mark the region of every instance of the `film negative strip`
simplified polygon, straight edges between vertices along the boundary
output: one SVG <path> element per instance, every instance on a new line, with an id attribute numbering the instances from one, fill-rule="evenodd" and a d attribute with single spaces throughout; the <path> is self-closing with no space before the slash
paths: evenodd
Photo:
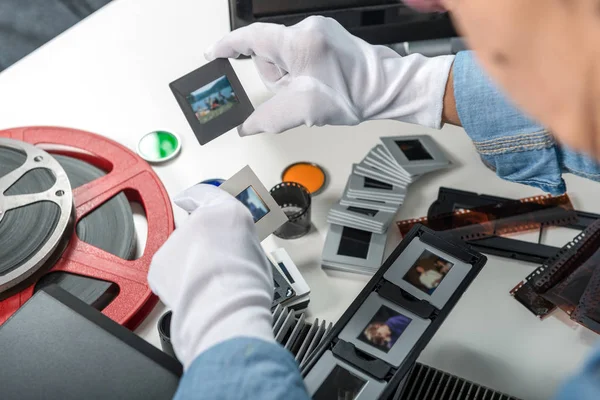
<path id="1" fill-rule="evenodd" d="M 397 222 L 398 228 L 404 237 L 414 225 L 421 224 L 439 232 L 452 230 L 452 236 L 465 241 L 479 239 L 496 235 L 515 233 L 538 229 L 542 226 L 547 225 L 563 226 L 572 223 L 577 219 L 568 195 L 558 196 L 537 196 L 469 209 L 463 209 L 431 218 L 426 217 L 401 221 Z"/>
<path id="2" fill-rule="evenodd" d="M 573 299 L 577 291 L 581 291 L 580 286 L 588 287 L 585 280 L 590 278 L 588 268 L 594 268 L 596 258 L 595 254 L 600 244 L 600 221 L 595 221 L 573 240 L 565 245 L 556 255 L 552 257 L 530 274 L 509 293 L 535 315 L 541 318 L 545 317 L 555 310 L 557 305 L 561 306 L 568 313 L 572 312 L 574 304 L 569 304 L 563 296 L 568 288 L 572 291 L 568 298 Z M 585 263 L 591 259 L 589 266 Z M 551 291 L 555 286 L 556 290 Z"/>
<path id="3" fill-rule="evenodd" d="M 551 302 L 542 297 L 541 295 L 535 292 L 531 284 L 527 281 L 523 281 L 510 291 L 510 294 L 520 303 L 528 309 L 528 310 L 541 319 L 543 319 L 555 310 L 556 306 Z"/>
<path id="4" fill-rule="evenodd" d="M 565 245 L 561 250 L 528 276 L 526 277 L 526 281 L 531 282 L 536 293 L 544 293 L 549 289 L 557 284 L 570 274 L 596 251 L 600 242 L 600 221 L 596 221 L 570 242 Z"/>
<path id="5" fill-rule="evenodd" d="M 270 191 L 271 196 L 284 212 L 288 219 L 285 223 L 274 232 L 275 235 L 284 239 L 295 239 L 306 235 L 311 229 L 311 208 L 312 200 L 310 192 L 301 184 L 294 182 L 282 182 L 273 187 Z"/>
<path id="6" fill-rule="evenodd" d="M 530 242 L 507 237 L 493 236 L 481 239 L 467 241 L 474 249 L 483 253 L 524 261 L 541 264 L 558 252 L 561 248 L 540 243 L 545 230 L 549 225 L 545 225 L 540 228 L 538 243 Z M 432 203 L 428 212 L 428 217 L 432 218 L 444 214 L 450 213 L 458 209 L 469 209 L 481 206 L 492 205 L 512 200 L 506 198 L 448 188 L 440 187 L 437 200 Z M 582 231 L 595 221 L 600 219 L 600 215 L 576 210 L 576 222 L 565 226 L 571 229 Z"/>
<path id="7" fill-rule="evenodd" d="M 582 298 L 588 287 L 592 284 L 591 280 L 600 263 L 600 250 L 598 248 L 592 255 L 561 282 L 544 293 L 543 297 L 551 302 L 569 315 L 572 314 L 582 301 Z"/>
<path id="8" fill-rule="evenodd" d="M 600 270 L 597 257 L 593 261 L 594 272 L 577 306 L 571 316 L 571 319 L 592 330 L 600 334 Z"/>
<path id="9" fill-rule="evenodd" d="M 152 257 L 174 229 L 174 221 L 169 197 L 158 177 L 147 163 L 127 148 L 102 136 L 74 129 L 47 127 L 25 127 L 0 131 L 0 138 L 16 140 L 45 150 L 64 170 L 72 188 L 74 219 L 71 228 L 64 231 L 62 239 L 68 242 L 63 252 L 48 254 L 44 245 L 33 250 L 28 259 L 55 258 L 51 266 L 44 266 L 46 274 L 35 282 L 23 281 L 27 286 L 0 301 L 0 324 L 6 320 L 39 289 L 55 283 L 119 323 L 131 329 L 137 327 L 158 301 L 147 284 L 147 273 Z M 148 233 L 144 251 L 139 257 L 136 253 L 136 235 L 131 202 L 140 204 L 147 221 Z M 31 193 L 45 193 L 35 186 L 43 177 L 29 174 L 29 182 L 20 179 L 16 187 L 21 191 L 14 194 L 13 201 Z M 15 171 L 24 171 L 29 165 L 27 161 L 0 179 L 6 182 L 14 179 Z M 63 181 L 61 172 L 49 164 L 45 164 L 58 172 L 57 184 Z M 0 220 L 0 225 L 10 222 L 13 218 L 6 215 Z M 29 158 L 27 152 L 20 150 L 14 156 Z M 43 223 L 39 219 L 31 229 L 42 228 Z M 64 193 L 61 197 L 68 198 L 69 194 L 65 186 Z M 6 152 L 7 146 L 0 145 L 0 151 Z M 44 204 L 36 200 L 30 205 Z M 5 260 L 1 260 L 0 265 L 8 265 Z M 21 218 L 21 224 L 28 222 Z"/>

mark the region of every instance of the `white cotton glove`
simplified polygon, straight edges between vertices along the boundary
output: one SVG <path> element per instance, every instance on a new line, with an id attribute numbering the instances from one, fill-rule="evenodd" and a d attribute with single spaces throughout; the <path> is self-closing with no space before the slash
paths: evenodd
<path id="1" fill-rule="evenodd" d="M 444 56 L 433 58 L 416 55 L 402 57 L 388 47 L 371 45 L 347 32 L 339 23 L 330 18 L 312 16 L 291 27 L 275 24 L 257 23 L 235 30 L 227 35 L 205 52 L 208 61 L 217 58 L 235 58 L 242 54 L 252 56 L 262 79 L 267 87 L 277 94 L 257 108 L 253 114 L 238 129 L 241 136 L 265 132 L 278 133 L 300 125 L 355 125 L 365 120 L 378 119 L 392 119 L 440 129 L 445 87 L 454 56 Z"/>
<path id="2" fill-rule="evenodd" d="M 148 279 L 151 289 L 173 312 L 171 327 L 171 340 L 177 357 L 187 369 L 198 355 L 210 347 L 235 337 L 252 337 L 274 342 L 270 309 L 273 293 L 273 281 L 272 272 L 258 239 L 250 212 L 239 201 L 219 188 L 209 185 L 196 185 L 178 196 L 175 200 L 176 204 L 192 214 L 171 236 L 155 255 L 150 268 Z"/>

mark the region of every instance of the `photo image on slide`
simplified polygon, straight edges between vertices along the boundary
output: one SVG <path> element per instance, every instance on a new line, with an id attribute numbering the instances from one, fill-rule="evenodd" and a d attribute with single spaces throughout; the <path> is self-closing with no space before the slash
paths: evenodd
<path id="1" fill-rule="evenodd" d="M 403 278 L 404 280 L 420 290 L 428 294 L 432 295 L 451 269 L 454 264 L 433 253 L 425 249 Z"/>
<path id="2" fill-rule="evenodd" d="M 350 372 L 337 364 L 314 395 L 312 400 L 355 400 L 365 385 L 366 381 Z"/>
<path id="3" fill-rule="evenodd" d="M 255 223 L 262 219 L 266 215 L 271 211 L 252 186 L 249 186 L 243 191 L 238 194 L 236 198 L 244 204 L 250 211 L 253 217 Z"/>
<path id="4" fill-rule="evenodd" d="M 224 75 L 219 78 L 205 85 L 189 94 L 186 98 L 199 122 L 204 124 L 225 113 L 234 107 L 239 101 L 227 77 Z"/>
<path id="5" fill-rule="evenodd" d="M 381 306 L 380 308 L 360 334 L 359 333 L 358 339 L 363 342 L 368 344 L 386 353 L 394 346 L 397 341 L 413 320 L 385 306 Z"/>

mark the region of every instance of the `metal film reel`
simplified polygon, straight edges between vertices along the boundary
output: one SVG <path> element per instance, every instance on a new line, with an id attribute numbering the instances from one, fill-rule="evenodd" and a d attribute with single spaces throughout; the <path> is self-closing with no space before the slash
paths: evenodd
<path id="1" fill-rule="evenodd" d="M 40 272 L 45 272 L 65 249 L 69 239 L 74 218 L 74 211 L 72 190 L 66 173 L 60 164 L 46 152 L 30 144 L 10 139 L 0 138 L 0 299 L 7 297 L 23 286 L 31 285 Z"/>
<path id="2" fill-rule="evenodd" d="M 51 149 L 55 162 L 54 166 L 62 165 L 61 183 L 65 181 L 65 177 L 71 180 L 75 230 L 70 229 L 65 250 L 60 254 L 55 253 L 53 265 L 40 279 L 11 295 L 0 300 L 0 325 L 5 321 L 41 287 L 55 283 L 100 310 L 109 317 L 130 329 L 135 329 L 154 307 L 158 300 L 148 286 L 147 275 L 152 257 L 174 229 L 174 222 L 170 199 L 160 180 L 148 164 L 129 149 L 105 137 L 74 129 L 54 127 L 24 127 L 0 131 L 0 138 L 12 139 Z M 129 201 L 137 203 L 141 206 L 146 218 L 148 234 L 144 251 L 140 258 L 135 258 L 135 227 Z M 0 157 L 0 164 L 7 170 L 13 171 L 20 168 L 17 158 L 17 167 L 4 165 L 5 157 Z M 6 235 L 0 233 L 3 240 Z M 5 216 L 0 223 L 4 224 Z"/>

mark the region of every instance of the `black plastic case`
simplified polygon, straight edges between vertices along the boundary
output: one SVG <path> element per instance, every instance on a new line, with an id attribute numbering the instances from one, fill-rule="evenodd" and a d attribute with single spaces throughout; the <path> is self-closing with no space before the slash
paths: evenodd
<path id="1" fill-rule="evenodd" d="M 40 290 L 0 327 L 0 358 L 3 364 L 0 374 L 0 399 L 33 399 L 46 398 L 66 400 L 74 399 L 171 399 L 176 392 L 182 371 L 181 365 L 174 359 L 56 285 Z"/>

